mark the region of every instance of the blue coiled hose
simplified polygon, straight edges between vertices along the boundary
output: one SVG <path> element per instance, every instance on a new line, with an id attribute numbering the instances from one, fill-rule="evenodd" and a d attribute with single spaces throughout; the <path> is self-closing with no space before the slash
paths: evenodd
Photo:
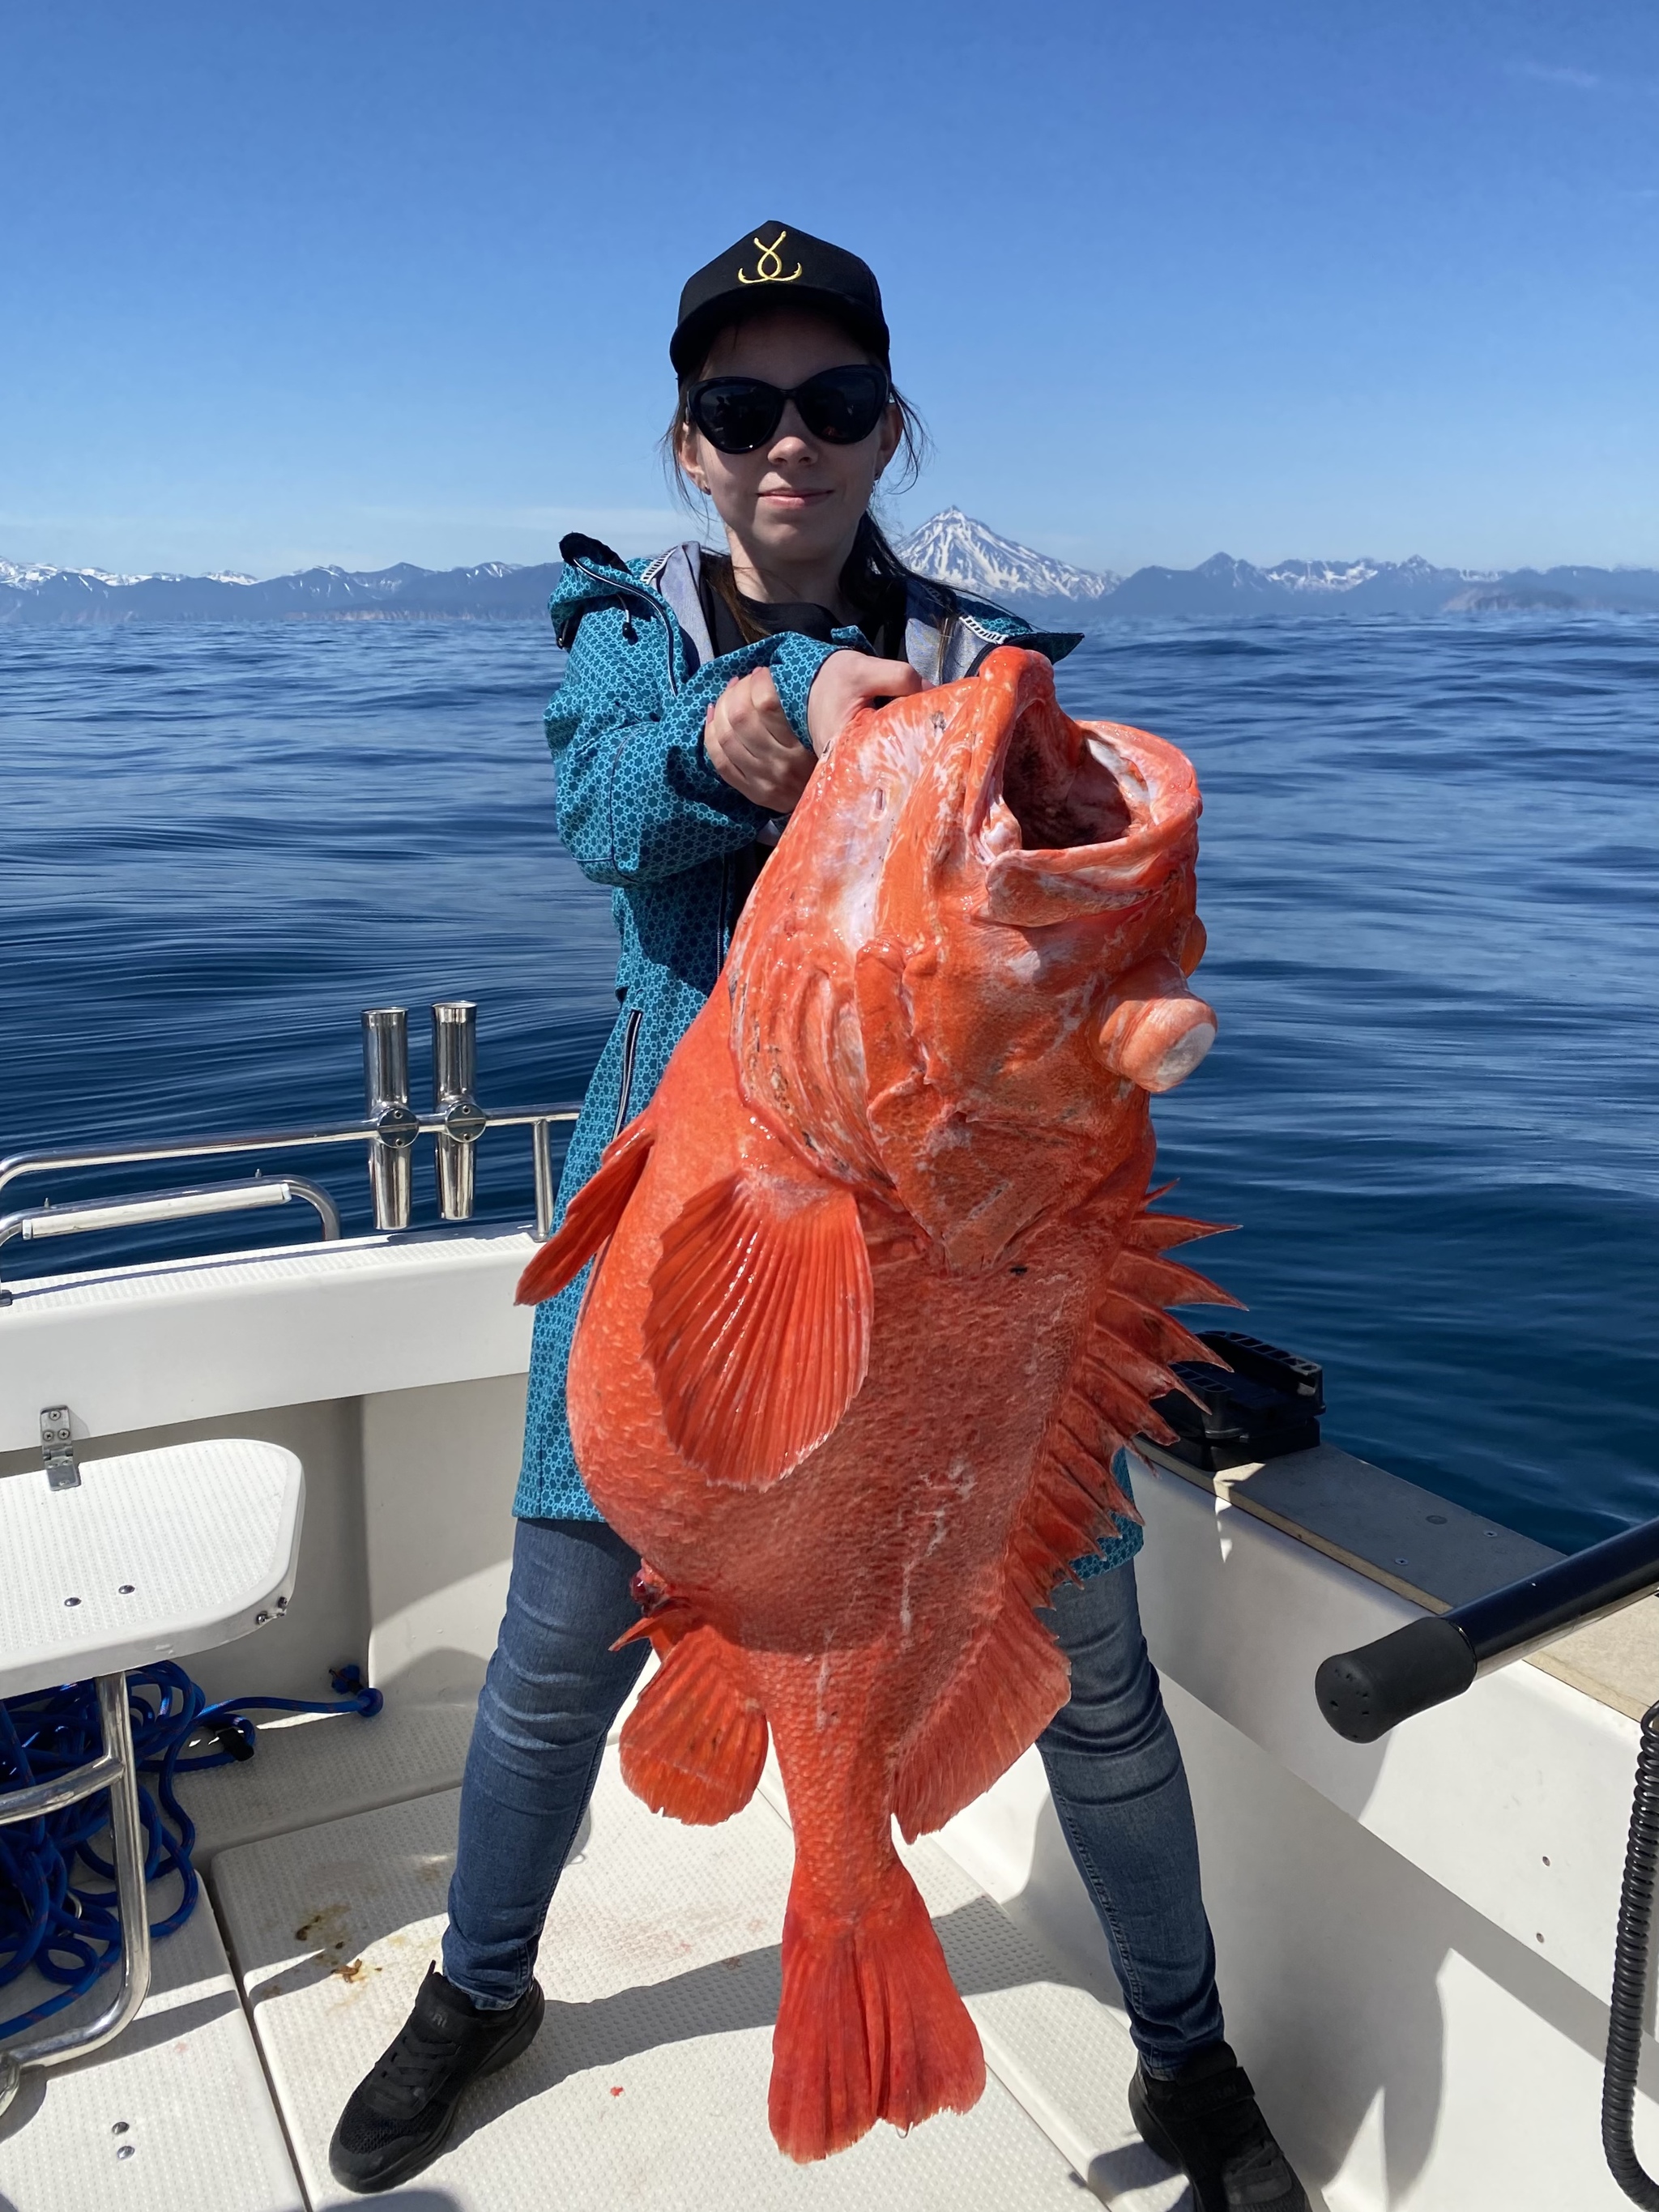
<path id="1" fill-rule="evenodd" d="M 0 1829 L 0 1992 L 33 1966 L 58 1992 L 0 2025 L 0 2039 L 33 2026 L 72 2003 L 120 1956 L 121 1934 L 112 1865 L 92 1849 L 92 1841 L 108 1823 L 108 1792 L 101 1792 L 46 1817 Z M 191 1860 L 196 1830 L 173 1790 L 175 1775 L 252 1758 L 258 1742 L 250 1711 L 378 1713 L 383 1702 L 380 1690 L 363 1686 L 356 1666 L 336 1670 L 331 1677 L 338 1700 L 315 1702 L 266 1697 L 236 1698 L 208 1706 L 202 1688 L 176 1663 L 161 1662 L 127 1674 L 135 1752 L 140 1775 L 155 1777 L 154 1790 L 139 1782 L 138 1801 L 147 1842 L 147 1881 L 178 1875 L 182 1894 L 172 1912 L 151 1927 L 152 1937 L 163 1939 L 185 1923 L 197 1903 L 199 1884 Z M 102 1748 L 95 1686 L 89 1680 L 0 1702 L 0 1790 L 47 1780 L 97 1758 Z M 187 1741 L 206 1735 L 219 1747 L 182 1756 Z"/>

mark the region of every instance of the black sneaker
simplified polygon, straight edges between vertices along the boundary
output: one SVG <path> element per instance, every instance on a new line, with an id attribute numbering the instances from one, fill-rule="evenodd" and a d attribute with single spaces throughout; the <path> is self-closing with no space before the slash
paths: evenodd
<path id="1" fill-rule="evenodd" d="M 542 2022 L 544 1994 L 534 1980 L 517 2002 L 508 2009 L 481 2009 L 433 1966 L 429 1967 L 409 2019 L 395 2040 L 349 2099 L 331 2142 L 328 2163 L 336 2179 L 355 2193 L 372 2193 L 391 2189 L 420 2172 L 441 2152 L 453 2128 L 461 2098 L 472 2081 L 505 2067 L 529 2045 Z"/>
<path id="2" fill-rule="evenodd" d="M 1224 2041 L 1198 2053 L 1173 2080 L 1148 2076 L 1139 2063 L 1127 2092 L 1130 2112 L 1142 2139 L 1158 2157 L 1189 2178 L 1196 2212 L 1310 2212 L 1306 2194 L 1268 2129 L 1256 2102 L 1252 2084 Z"/>

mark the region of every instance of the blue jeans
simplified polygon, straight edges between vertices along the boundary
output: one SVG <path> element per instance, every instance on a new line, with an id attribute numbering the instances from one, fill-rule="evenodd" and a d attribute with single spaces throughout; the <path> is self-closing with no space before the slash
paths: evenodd
<path id="1" fill-rule="evenodd" d="M 520 1519 L 506 1615 L 480 1700 L 463 1784 L 458 1850 L 442 1954 L 446 1978 L 486 2008 L 510 2006 L 528 1985 L 550 1901 L 594 1785 L 608 1730 L 645 1662 L 647 1644 L 608 1648 L 639 1616 L 628 1587 L 638 1557 L 603 1522 Z M 1140 1630 L 1132 1565 L 1059 1589 L 1049 1620 L 1073 1668 L 1073 1698 L 1038 1740 L 1061 1828 L 1101 1920 L 1135 2040 L 1150 2073 L 1169 2075 L 1224 2033 L 1212 1941 L 1200 1894 L 1197 1844 L 1184 1769 Z"/>

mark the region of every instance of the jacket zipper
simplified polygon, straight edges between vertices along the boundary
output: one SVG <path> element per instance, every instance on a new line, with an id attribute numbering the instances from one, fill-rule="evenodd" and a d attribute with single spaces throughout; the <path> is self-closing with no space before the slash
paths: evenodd
<path id="1" fill-rule="evenodd" d="M 630 1008 L 628 1012 L 623 1036 L 621 1079 L 616 1121 L 612 1134 L 612 1141 L 620 1134 L 628 1120 L 636 1055 L 638 1034 L 642 1018 L 642 1009 Z"/>
<path id="2" fill-rule="evenodd" d="M 579 560 L 569 564 L 597 585 L 626 601 L 630 597 L 638 601 L 653 618 L 662 622 L 666 651 L 667 673 L 670 690 L 676 695 L 681 687 L 674 663 L 672 630 L 664 620 L 665 607 L 659 597 L 645 587 L 632 582 L 619 585 L 613 578 Z"/>

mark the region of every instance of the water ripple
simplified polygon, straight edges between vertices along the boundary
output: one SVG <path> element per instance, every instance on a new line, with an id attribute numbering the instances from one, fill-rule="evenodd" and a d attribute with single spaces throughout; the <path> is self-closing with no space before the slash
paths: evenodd
<path id="1" fill-rule="evenodd" d="M 1549 619 L 1121 627 L 1093 635 L 1060 672 L 1073 711 L 1143 724 L 1191 752 L 1206 793 L 1201 896 L 1212 947 L 1203 974 L 1224 1026 L 1211 1060 L 1158 1110 L 1164 1162 L 1194 1209 L 1245 1225 L 1213 1252 L 1214 1271 L 1251 1301 L 1253 1327 L 1327 1363 L 1330 1433 L 1359 1451 L 1559 1544 L 1578 1544 L 1658 1509 L 1652 1254 L 1659 1226 L 1659 623 Z M 9 1079 L 0 1146 L 276 1125 L 359 1110 L 358 1010 L 462 993 L 480 1000 L 481 1090 L 501 1104 L 579 1092 L 614 1010 L 608 894 L 584 880 L 558 845 L 539 716 L 560 659 L 535 626 L 302 625 L 0 633 L 7 930 L 1 989 Z M 483 1210 L 521 1218 L 530 1197 L 523 1146 L 505 1136 L 485 1146 Z M 365 1224 L 361 1170 L 329 1166 L 352 1225 Z M 153 1233 L 86 1257 L 165 1249 Z"/>

